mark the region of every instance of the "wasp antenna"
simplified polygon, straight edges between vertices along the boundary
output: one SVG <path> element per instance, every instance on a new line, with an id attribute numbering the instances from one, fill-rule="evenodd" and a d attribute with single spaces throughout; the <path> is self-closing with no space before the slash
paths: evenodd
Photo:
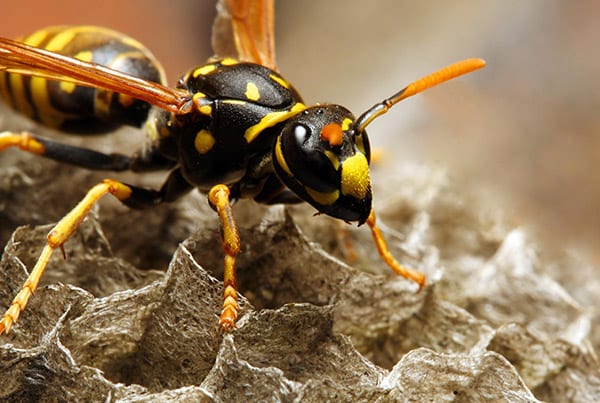
<path id="1" fill-rule="evenodd" d="M 387 112 L 393 106 L 402 100 L 422 92 L 427 89 L 452 79 L 479 69 L 485 66 L 485 61 L 478 58 L 473 58 L 457 62 L 419 79 L 413 82 L 395 94 L 370 108 L 359 117 L 356 121 L 355 126 L 357 133 L 361 133 L 374 119 Z"/>

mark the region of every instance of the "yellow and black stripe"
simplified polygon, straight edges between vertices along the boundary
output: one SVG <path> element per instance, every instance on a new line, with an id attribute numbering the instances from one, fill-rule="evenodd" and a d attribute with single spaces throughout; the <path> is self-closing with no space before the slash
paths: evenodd
<path id="1" fill-rule="evenodd" d="M 48 126 L 71 132 L 105 132 L 118 125 L 127 124 L 139 126 L 145 121 L 150 107 L 147 103 L 116 93 L 99 89 L 79 86 L 69 82 L 49 80 L 43 77 L 27 76 L 14 73 L 0 72 L 0 94 L 12 107 L 27 116 Z M 56 26 L 37 31 L 21 40 L 26 44 L 86 61 L 103 65 L 154 82 L 165 83 L 165 75 L 161 66 L 147 49 L 137 41 L 113 30 L 90 26 Z"/>

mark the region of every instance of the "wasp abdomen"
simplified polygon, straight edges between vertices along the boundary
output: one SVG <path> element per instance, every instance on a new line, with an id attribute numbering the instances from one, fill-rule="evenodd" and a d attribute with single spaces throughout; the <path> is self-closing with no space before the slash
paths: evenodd
<path id="1" fill-rule="evenodd" d="M 17 110 L 35 120 L 48 126 L 71 132 L 83 132 L 102 133 L 124 124 L 139 126 L 146 120 L 150 105 L 144 102 L 110 91 L 76 85 L 68 82 L 47 80 L 41 77 L 33 77 L 12 73 L 0 73 L 0 91 L 4 99 Z M 56 26 L 38 31 L 21 40 L 27 44 L 86 61 L 96 63 L 148 80 L 165 84 L 166 79 L 162 68 L 154 57 L 142 44 L 131 38 L 110 29 L 88 26 Z"/>

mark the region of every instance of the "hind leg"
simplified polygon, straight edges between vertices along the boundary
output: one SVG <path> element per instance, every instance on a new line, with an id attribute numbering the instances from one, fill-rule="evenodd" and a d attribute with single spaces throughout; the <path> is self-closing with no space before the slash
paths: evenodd
<path id="1" fill-rule="evenodd" d="M 135 208 L 144 208 L 153 206 L 160 203 L 174 200 L 191 190 L 192 186 L 185 181 L 178 170 L 174 170 L 159 191 L 129 185 L 112 179 L 107 179 L 91 188 L 80 202 L 65 216 L 60 220 L 47 236 L 47 243 L 30 274 L 0 321 L 0 333 L 7 332 L 16 321 L 34 292 L 54 250 L 58 248 L 62 249 L 64 244 L 78 228 L 80 224 L 91 209 L 104 195 L 110 194 L 128 206 Z"/>
<path id="2" fill-rule="evenodd" d="M 140 172 L 173 168 L 176 163 L 164 157 L 154 150 L 129 156 L 117 153 L 108 154 L 85 148 L 64 144 L 26 132 L 0 132 L 0 152 L 11 147 L 17 148 L 23 151 L 68 164 L 94 170 L 121 171 L 130 170 Z"/>

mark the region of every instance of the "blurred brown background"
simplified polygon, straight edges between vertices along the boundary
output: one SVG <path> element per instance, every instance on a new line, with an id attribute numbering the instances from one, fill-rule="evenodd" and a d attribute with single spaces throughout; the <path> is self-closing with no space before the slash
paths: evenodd
<path id="1" fill-rule="evenodd" d="M 600 154 L 600 83 L 597 77 L 600 66 L 596 43 L 600 35 L 600 3 L 590 0 L 574 2 L 547 0 L 481 2 L 472 0 L 415 2 L 404 0 L 366 1 L 340 0 L 300 2 L 280 1 L 277 5 L 277 38 L 278 60 L 282 73 L 300 90 L 307 102 L 328 101 L 344 104 L 358 113 L 417 78 L 451 62 L 467 57 L 480 56 L 489 62 L 486 69 L 405 102 L 369 127 L 373 146 L 386 150 L 382 160 L 375 169 L 373 181 L 385 181 L 386 175 L 393 175 L 396 164 L 421 163 L 445 168 L 454 182 L 486 198 L 492 206 L 505 211 L 516 225 L 525 225 L 546 241 L 588 250 L 594 259 L 599 259 L 600 229 L 600 182 L 595 173 Z M 215 10 L 213 1 L 113 1 L 89 3 L 74 0 L 49 2 L 29 0 L 25 3 L 7 2 L 2 6 L 3 22 L 0 35 L 13 37 L 53 24 L 97 24 L 121 30 L 145 43 L 164 64 L 171 82 L 190 66 L 203 62 L 210 53 L 210 29 Z"/>

